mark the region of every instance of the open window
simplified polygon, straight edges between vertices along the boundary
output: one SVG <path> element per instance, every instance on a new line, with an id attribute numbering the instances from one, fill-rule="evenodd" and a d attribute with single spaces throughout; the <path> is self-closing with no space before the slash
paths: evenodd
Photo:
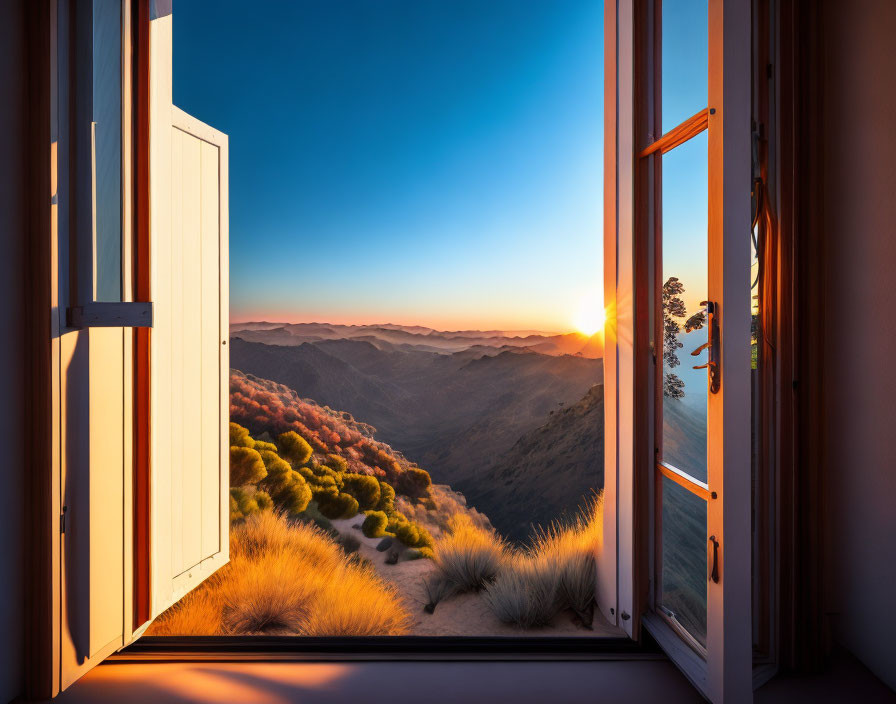
<path id="1" fill-rule="evenodd" d="M 604 353 L 605 449 L 603 539 L 597 559 L 597 603 L 607 624 L 637 640 L 646 629 L 711 701 L 732 700 L 750 689 L 750 255 L 749 16 L 741 4 L 722 0 L 677 5 L 673 0 L 624 0 L 606 5 L 605 290 L 608 317 Z M 145 0 L 99 0 L 59 20 L 81 28 L 92 50 L 120 56 L 119 71 L 77 74 L 99 87 L 103 120 L 60 106 L 59 125 L 69 125 L 75 172 L 92 175 L 61 184 L 72 191 L 72 232 L 58 262 L 62 310 L 76 309 L 83 290 L 69 272 L 89 272 L 89 305 L 141 303 L 143 308 L 97 308 L 76 327 L 62 327 L 56 344 L 58 444 L 61 599 L 58 688 L 64 688 L 109 654 L 132 642 L 159 615 L 227 562 L 229 525 L 227 136 L 172 106 L 170 7 Z M 666 51 L 677 31 L 679 43 L 706 49 L 682 55 Z M 130 316 L 152 305 L 152 324 Z M 677 91 L 686 86 L 697 97 L 682 100 Z M 65 72 L 68 51 L 58 51 Z"/>
<path id="2" fill-rule="evenodd" d="M 607 406 L 607 428 L 616 427 L 616 446 L 607 445 L 607 471 L 615 469 L 618 537 L 618 605 L 625 628 L 634 636 L 645 627 L 699 689 L 712 701 L 733 701 L 751 691 L 750 283 L 750 18 L 748 4 L 715 0 L 699 3 L 635 0 L 609 8 L 606 30 L 617 46 L 606 80 L 616 88 L 607 104 L 609 138 L 617 151 L 607 170 L 605 264 L 611 322 L 607 337 L 607 392 L 615 407 Z"/>

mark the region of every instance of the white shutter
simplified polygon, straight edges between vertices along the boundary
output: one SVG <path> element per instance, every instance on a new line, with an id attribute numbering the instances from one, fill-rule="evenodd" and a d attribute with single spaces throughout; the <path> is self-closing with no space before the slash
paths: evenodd
<path id="1" fill-rule="evenodd" d="M 151 266 L 154 325 L 151 338 L 151 500 L 150 531 L 151 617 L 155 617 L 228 561 L 229 496 L 228 381 L 229 358 L 226 344 L 228 327 L 227 196 L 227 136 L 170 105 L 170 65 L 171 17 L 153 21 L 151 28 L 153 67 L 151 154 Z"/>

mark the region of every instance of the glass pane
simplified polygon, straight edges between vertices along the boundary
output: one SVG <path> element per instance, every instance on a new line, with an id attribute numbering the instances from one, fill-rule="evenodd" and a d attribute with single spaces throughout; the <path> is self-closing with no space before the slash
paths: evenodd
<path id="1" fill-rule="evenodd" d="M 122 301 L 121 259 L 122 217 L 121 168 L 122 112 L 121 81 L 121 0 L 93 0 L 93 120 L 96 124 L 95 129 L 96 192 L 95 295 L 98 301 Z"/>
<path id="2" fill-rule="evenodd" d="M 706 533 L 707 511 L 706 502 L 669 479 L 663 476 L 662 491 L 662 588 L 661 601 L 665 614 L 678 622 L 702 645 L 706 644 L 707 565 L 707 538 Z"/>
<path id="3" fill-rule="evenodd" d="M 700 303 L 708 299 L 707 278 L 708 252 L 707 237 L 707 131 L 662 156 L 662 238 L 663 322 L 663 425 L 661 459 L 702 481 L 707 479 L 706 450 L 707 426 L 707 372 L 692 367 L 705 364 L 708 354 L 705 350 L 695 357 L 690 354 L 707 341 L 707 328 Z"/>
<path id="4" fill-rule="evenodd" d="M 708 0 L 662 0 L 662 132 L 666 132 L 706 107 L 708 102 Z"/>

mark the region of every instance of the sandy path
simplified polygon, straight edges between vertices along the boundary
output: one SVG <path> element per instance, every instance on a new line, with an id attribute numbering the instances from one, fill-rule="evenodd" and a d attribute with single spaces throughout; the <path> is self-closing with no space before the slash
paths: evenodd
<path id="1" fill-rule="evenodd" d="M 594 631 L 574 625 L 571 613 L 560 613 L 548 627 L 522 630 L 502 623 L 495 618 L 479 594 L 471 593 L 458 595 L 439 603 L 433 614 L 428 614 L 422 610 L 427 601 L 423 586 L 424 579 L 433 569 L 432 561 L 426 559 L 410 560 L 401 560 L 395 565 L 386 564 L 387 552 L 377 552 L 376 547 L 382 539 L 365 537 L 361 531 L 351 528 L 363 521 L 363 515 L 348 519 L 332 521 L 333 527 L 343 535 L 352 535 L 361 542 L 359 554 L 371 561 L 381 576 L 396 586 L 414 621 L 411 634 L 421 636 L 488 636 L 511 637 L 555 637 L 564 636 L 583 637 L 618 636 L 619 632 L 601 619 L 599 614 L 595 615 Z"/>

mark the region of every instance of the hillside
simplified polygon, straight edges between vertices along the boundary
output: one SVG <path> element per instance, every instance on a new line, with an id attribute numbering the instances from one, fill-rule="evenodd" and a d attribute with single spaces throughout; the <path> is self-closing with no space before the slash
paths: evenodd
<path id="1" fill-rule="evenodd" d="M 574 515 L 595 490 L 603 486 L 603 385 L 595 385 L 576 403 L 551 413 L 546 423 L 524 435 L 475 481 L 468 480 L 457 483 L 457 487 L 463 487 L 469 501 L 488 516 L 497 530 L 511 540 L 524 541 L 530 533 L 530 524 L 546 525 L 556 519 Z"/>
<path id="2" fill-rule="evenodd" d="M 455 513 L 466 513 L 478 525 L 488 526 L 488 520 L 473 509 L 467 507 L 465 498 L 445 485 L 433 484 L 421 491 L 418 479 L 427 474 L 392 447 L 374 438 L 376 430 L 373 426 L 357 420 L 348 412 L 335 410 L 299 396 L 294 390 L 275 382 L 231 370 L 230 383 L 230 421 L 245 427 L 251 435 L 266 442 L 284 432 L 294 431 L 310 445 L 312 454 L 308 461 L 311 466 L 328 466 L 339 475 L 346 473 L 371 476 L 395 488 L 395 507 L 435 534 L 439 533 Z"/>
<path id="3" fill-rule="evenodd" d="M 602 380 L 602 360 L 567 355 L 553 356 L 520 349 L 506 350 L 492 356 L 470 357 L 467 351 L 451 354 L 380 347 L 363 340 L 331 340 L 287 346 L 253 343 L 234 337 L 231 346 L 231 364 L 235 369 L 283 384 L 318 403 L 345 411 L 377 428 L 377 439 L 401 451 L 405 456 L 425 467 L 439 483 L 469 486 L 523 435 L 543 424 L 551 411 L 580 400 L 590 387 Z"/>

